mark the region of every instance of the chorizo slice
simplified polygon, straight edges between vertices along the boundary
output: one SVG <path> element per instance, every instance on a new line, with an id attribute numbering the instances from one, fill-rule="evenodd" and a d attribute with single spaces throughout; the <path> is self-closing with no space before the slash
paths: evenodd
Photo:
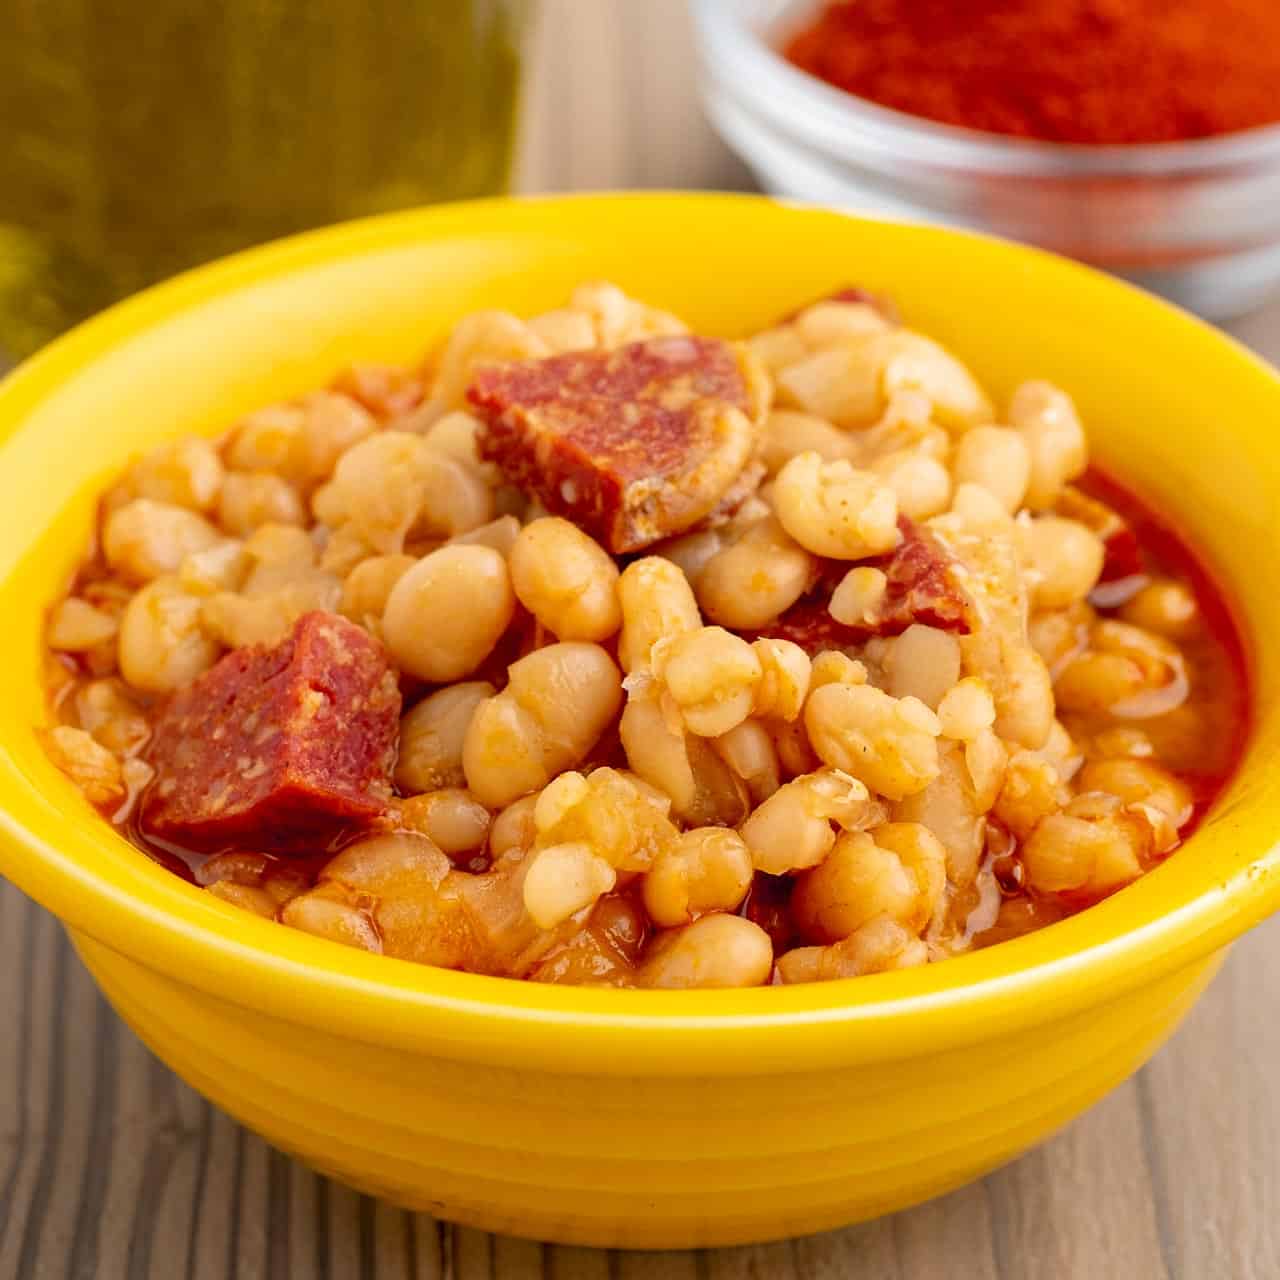
<path id="1" fill-rule="evenodd" d="M 467 396 L 484 423 L 478 439 L 482 458 L 497 463 L 509 481 L 538 497 L 550 512 L 572 520 L 615 554 L 630 553 L 696 525 L 726 501 L 741 501 L 739 482 L 756 454 L 766 397 L 744 351 L 730 343 L 710 338 L 676 335 L 635 342 L 610 351 L 575 351 L 543 359 L 481 367 L 474 376 Z"/>
<path id="2" fill-rule="evenodd" d="M 337 615 L 318 611 L 304 614 L 280 644 L 236 649 L 171 698 L 158 720 L 148 756 L 156 774 L 143 799 L 139 824 L 147 837 L 196 850 L 247 848 L 277 852 L 311 852 L 346 829 L 366 825 L 389 808 L 401 700 L 396 677 L 380 644 L 361 628 Z"/>
<path id="3" fill-rule="evenodd" d="M 896 636 L 915 623 L 966 635 L 972 630 L 974 602 L 962 585 L 958 563 L 928 529 L 903 516 L 898 522 L 901 539 L 893 552 L 858 563 L 882 570 L 886 580 L 886 591 L 872 619 L 852 625 L 837 621 L 829 612 L 830 596 L 850 566 L 847 562 L 827 562 L 813 589 L 760 633 L 766 637 L 790 640 L 810 653 L 856 645 L 874 636 Z"/>

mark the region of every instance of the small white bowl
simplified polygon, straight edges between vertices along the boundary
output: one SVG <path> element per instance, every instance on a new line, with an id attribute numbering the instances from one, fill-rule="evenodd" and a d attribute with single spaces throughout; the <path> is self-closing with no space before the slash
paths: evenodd
<path id="1" fill-rule="evenodd" d="M 1224 319 L 1256 308 L 1280 288 L 1280 125 L 1187 142 L 1140 145 L 1085 146 L 1031 141 L 957 128 L 891 110 L 839 90 L 791 65 L 776 51 L 779 40 L 817 6 L 810 0 L 693 0 L 706 106 L 714 126 L 772 192 L 810 202 L 987 231 L 1055 250 L 1114 272 L 1207 316 Z"/>

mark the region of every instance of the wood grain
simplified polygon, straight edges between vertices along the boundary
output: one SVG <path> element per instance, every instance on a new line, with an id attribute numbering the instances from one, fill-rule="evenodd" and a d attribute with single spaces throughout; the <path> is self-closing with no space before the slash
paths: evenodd
<path id="1" fill-rule="evenodd" d="M 365 1199 L 298 1166 L 216 1112 L 154 1060 L 103 1003 L 56 923 L 7 885 L 0 887 L 0 1280 L 262 1280 L 1017 1280 L 1271 1280 L 1280 1275 L 1280 1021 L 1280 927 L 1262 927 L 1237 947 L 1222 976 L 1175 1039 L 1151 1064 L 1051 1143 L 983 1181 L 918 1209 L 840 1232 L 763 1247 L 668 1254 L 616 1254 L 539 1245 L 457 1228 Z M 647 186 L 748 187 L 751 178 L 709 132 L 697 110 L 692 49 L 680 0 L 547 0 L 536 44 L 538 77 L 529 101 L 518 176 L 524 190 Z M 1238 328 L 1244 340 L 1280 357 L 1279 306 Z"/>

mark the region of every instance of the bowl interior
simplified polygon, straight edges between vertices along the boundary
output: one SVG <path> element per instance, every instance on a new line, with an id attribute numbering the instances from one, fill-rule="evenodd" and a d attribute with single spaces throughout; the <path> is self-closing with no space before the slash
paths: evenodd
<path id="1" fill-rule="evenodd" d="M 72 924 L 115 949 L 280 1016 L 324 1025 L 340 1013 L 351 1034 L 414 1047 L 448 1037 L 460 1053 L 510 1052 L 517 1043 L 544 1061 L 609 1066 L 623 1050 L 659 1070 L 726 1069 L 726 1036 L 790 1023 L 796 1036 L 756 1042 L 751 1067 L 792 1062 L 803 1040 L 811 1067 L 825 1056 L 885 1056 L 982 1035 L 996 1020 L 1048 1018 L 1192 961 L 1262 917 L 1280 901 L 1280 871 L 1272 847 L 1280 821 L 1280 779 L 1266 766 L 1280 744 L 1280 570 L 1271 550 L 1280 479 L 1273 434 L 1280 419 L 1280 379 L 1248 353 L 1189 317 L 1098 274 L 1030 249 L 932 228 L 880 223 L 753 198 L 661 194 L 482 202 L 377 219 L 300 237 L 197 271 L 125 304 L 59 342 L 0 386 L 0 613 L 9 619 L 0 653 L 0 870 Z M 316 387 L 352 360 L 413 360 L 465 312 L 487 306 L 525 313 L 559 304 L 579 280 L 604 277 L 714 333 L 740 335 L 835 287 L 852 282 L 894 294 L 908 322 L 954 347 L 1002 402 L 1023 377 L 1049 377 L 1074 393 L 1090 431 L 1094 457 L 1178 521 L 1226 584 L 1252 643 L 1258 716 L 1245 765 L 1194 839 L 1158 870 L 1095 909 L 1019 941 L 926 969 L 805 988 L 719 993 L 622 993 L 552 988 L 440 971 L 356 953 L 250 917 L 180 882 L 120 840 L 44 757 L 33 730 L 45 717 L 39 659 L 41 615 L 84 550 L 97 494 L 133 453 L 183 432 L 217 432 L 250 408 Z M 657 1027 L 682 1036 L 684 1056 L 674 1062 Z M 547 1024 L 575 1026 L 573 1042 L 544 1034 Z"/>

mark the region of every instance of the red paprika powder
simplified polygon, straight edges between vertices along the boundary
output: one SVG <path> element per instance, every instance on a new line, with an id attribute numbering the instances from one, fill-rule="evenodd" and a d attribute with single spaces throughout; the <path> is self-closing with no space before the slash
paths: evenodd
<path id="1" fill-rule="evenodd" d="M 827 5 L 814 22 L 786 42 L 785 54 L 796 66 L 848 92 L 903 112 L 973 129 L 1028 138 L 1088 144 L 1175 141 L 1226 133 L 1280 121 L 1280 0 L 845 0 Z"/>

